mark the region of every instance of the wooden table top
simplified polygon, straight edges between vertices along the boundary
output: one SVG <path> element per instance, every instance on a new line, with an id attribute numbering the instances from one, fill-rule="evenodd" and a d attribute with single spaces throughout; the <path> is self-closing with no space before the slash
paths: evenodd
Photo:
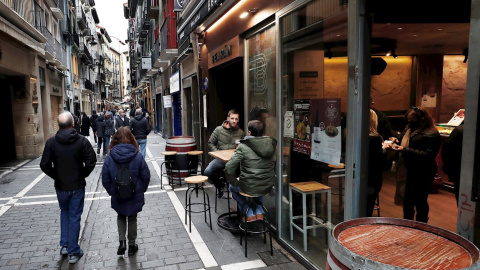
<path id="1" fill-rule="evenodd" d="M 203 153 L 203 151 L 197 150 L 193 151 L 191 151 L 187 152 L 187 155 L 202 155 Z"/>
<path id="2" fill-rule="evenodd" d="M 315 181 L 310 181 L 308 182 L 302 182 L 294 183 L 290 183 L 290 186 L 302 192 L 310 192 L 314 191 L 327 190 L 332 188 Z"/>
<path id="3" fill-rule="evenodd" d="M 178 153 L 175 151 L 168 151 L 160 153 L 163 155 L 167 155 L 165 156 L 170 155 L 175 155 Z"/>
<path id="4" fill-rule="evenodd" d="M 211 156 L 220 160 L 224 162 L 228 162 L 232 156 L 235 151 L 235 149 L 228 149 L 230 150 L 226 150 L 214 151 L 207 153 Z"/>

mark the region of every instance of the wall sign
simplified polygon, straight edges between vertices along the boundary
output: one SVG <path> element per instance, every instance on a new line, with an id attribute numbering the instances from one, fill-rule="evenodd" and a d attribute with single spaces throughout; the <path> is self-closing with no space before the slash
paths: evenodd
<path id="1" fill-rule="evenodd" d="M 208 67 L 209 69 L 229 61 L 238 57 L 243 56 L 243 41 L 238 36 L 228 41 L 224 44 L 213 50 L 208 53 Z"/>
<path id="2" fill-rule="evenodd" d="M 170 93 L 172 94 L 178 92 L 180 89 L 180 76 L 179 71 L 176 71 L 170 78 Z"/>

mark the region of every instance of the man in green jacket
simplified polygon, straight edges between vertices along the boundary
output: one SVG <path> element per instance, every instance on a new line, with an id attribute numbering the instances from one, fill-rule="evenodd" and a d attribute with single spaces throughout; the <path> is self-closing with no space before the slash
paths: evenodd
<path id="1" fill-rule="evenodd" d="M 275 156 L 277 142 L 274 138 L 263 136 L 264 130 L 264 125 L 261 121 L 253 120 L 248 123 L 248 135 L 241 141 L 235 152 L 225 167 L 225 175 L 230 185 L 230 189 L 233 198 L 237 201 L 237 205 L 244 215 L 248 205 L 245 197 L 238 193 L 241 191 L 252 196 L 259 196 L 256 200 L 256 205 L 255 209 L 251 209 L 246 213 L 247 221 L 263 220 L 264 214 L 262 206 L 262 196 L 266 195 L 274 185 L 275 177 L 276 154 Z M 237 180 L 237 172 L 240 168 L 240 175 Z"/>
<path id="2" fill-rule="evenodd" d="M 211 135 L 208 144 L 211 151 L 217 151 L 222 150 L 235 149 L 236 145 L 236 141 L 244 137 L 245 135 L 243 130 L 239 128 L 238 124 L 239 120 L 239 114 L 237 110 L 233 109 L 228 112 L 228 116 L 226 121 L 221 125 L 216 128 Z M 224 184 L 220 181 L 219 182 L 218 173 L 225 168 L 225 164 L 222 160 L 214 159 L 209 164 L 205 170 L 205 174 L 213 183 L 217 189 L 217 195 L 220 199 L 223 195 L 223 188 Z"/>

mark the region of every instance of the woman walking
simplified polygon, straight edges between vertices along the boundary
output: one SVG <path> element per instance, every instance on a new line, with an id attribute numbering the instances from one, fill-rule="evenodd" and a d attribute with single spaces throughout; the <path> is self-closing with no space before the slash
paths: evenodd
<path id="1" fill-rule="evenodd" d="M 111 207 L 118 213 L 117 222 L 120 244 L 117 251 L 117 255 L 124 255 L 127 247 L 127 237 L 128 239 L 128 256 L 133 256 L 138 250 L 138 246 L 135 242 L 137 237 L 137 216 L 138 212 L 142 211 L 142 208 L 145 203 L 144 194 L 147 190 L 150 180 L 150 172 L 144 158 L 139 152 L 139 147 L 134 137 L 128 127 L 120 127 L 113 137 L 110 146 L 110 153 L 105 159 L 102 171 L 102 184 L 111 197 Z M 131 198 L 121 198 L 118 190 L 116 181 L 119 177 L 119 168 L 128 168 L 130 178 L 133 182 L 133 190 Z"/>
<path id="2" fill-rule="evenodd" d="M 105 146 L 104 137 L 105 137 L 104 132 L 105 134 L 105 124 L 104 117 L 103 113 L 98 116 L 96 124 L 97 128 L 96 134 L 98 138 L 97 149 L 97 154 L 101 154 L 100 153 L 102 147 L 102 143 L 104 146 L 104 154 L 106 153 L 107 149 Z"/>
<path id="3" fill-rule="evenodd" d="M 81 135 L 89 137 L 89 131 L 91 124 L 90 118 L 87 116 L 85 112 L 82 112 L 81 129 Z"/>
<path id="4" fill-rule="evenodd" d="M 114 122 L 112 118 L 112 114 L 106 114 L 105 117 L 105 123 L 104 142 L 104 155 L 107 155 L 107 150 L 110 149 L 109 146 L 111 136 L 114 135 L 115 132 L 114 127 Z"/>

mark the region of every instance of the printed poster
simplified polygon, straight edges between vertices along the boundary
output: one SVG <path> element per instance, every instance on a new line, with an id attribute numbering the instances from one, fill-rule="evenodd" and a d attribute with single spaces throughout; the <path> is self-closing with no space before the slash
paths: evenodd
<path id="1" fill-rule="evenodd" d="M 310 100 L 306 99 L 300 100 L 294 100 L 294 109 L 293 113 L 294 119 L 294 136 L 293 147 L 292 151 L 303 154 L 310 155 L 311 144 L 310 139 L 311 141 L 310 106 Z"/>
<path id="2" fill-rule="evenodd" d="M 341 124 L 341 104 L 340 98 L 328 98 L 326 99 L 312 99 L 310 102 L 311 119 L 313 124 L 313 129 L 311 151 L 310 155 L 311 159 L 329 164 L 339 165 L 341 156 L 341 139 L 342 135 Z"/>
<path id="3" fill-rule="evenodd" d="M 284 126 L 284 136 L 287 137 L 293 138 L 294 136 L 294 115 L 293 111 L 286 111 L 285 115 Z"/>
<path id="4" fill-rule="evenodd" d="M 324 94 L 324 51 L 317 51 L 319 50 L 309 51 L 301 50 L 294 52 L 294 99 L 311 99 L 322 98 Z"/>

